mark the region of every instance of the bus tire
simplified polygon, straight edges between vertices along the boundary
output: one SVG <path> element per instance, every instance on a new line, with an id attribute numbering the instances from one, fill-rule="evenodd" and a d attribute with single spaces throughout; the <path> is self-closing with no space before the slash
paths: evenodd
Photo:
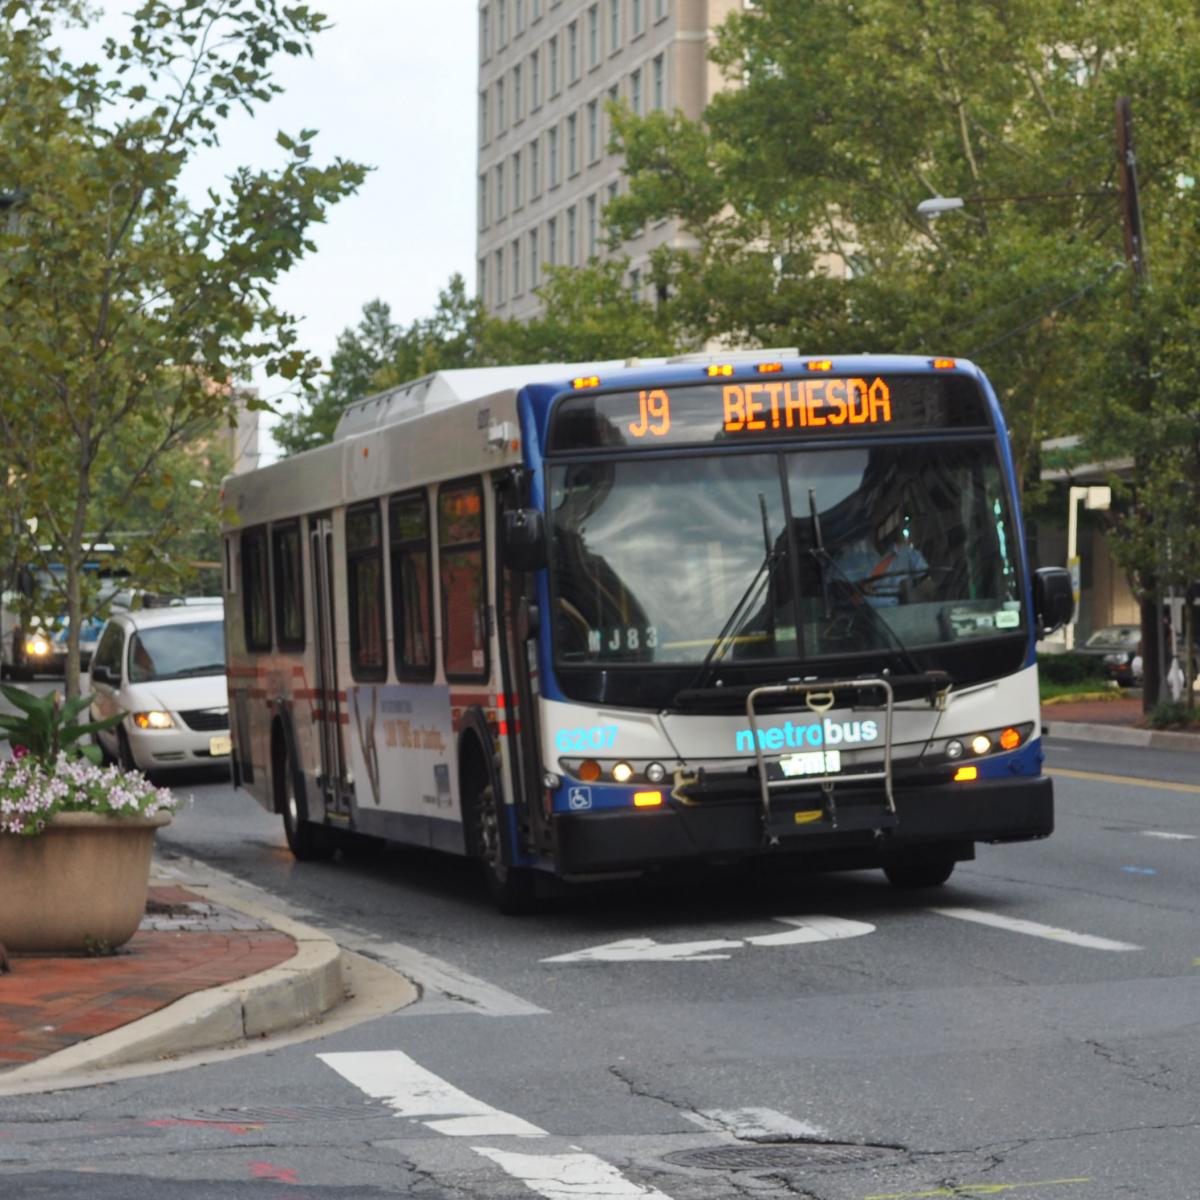
<path id="1" fill-rule="evenodd" d="M 336 847 L 328 831 L 308 820 L 305 802 L 296 785 L 296 771 L 293 755 L 278 737 L 273 757 L 272 772 L 275 794 L 276 807 L 282 816 L 286 841 L 293 856 L 298 862 L 327 861 L 333 857 Z"/>
<path id="2" fill-rule="evenodd" d="M 956 863 L 954 859 L 939 859 L 924 860 L 916 859 L 907 860 L 903 859 L 887 864 L 883 868 L 886 877 L 893 887 L 899 890 L 919 890 L 941 886 L 949 879 L 954 870 Z"/>
<path id="3" fill-rule="evenodd" d="M 472 803 L 469 829 L 471 850 L 481 863 L 489 895 L 499 911 L 506 915 L 523 915 L 533 912 L 537 906 L 536 880 L 532 871 L 505 863 L 500 839 L 502 814 L 494 786 L 489 783 L 478 790 Z"/>

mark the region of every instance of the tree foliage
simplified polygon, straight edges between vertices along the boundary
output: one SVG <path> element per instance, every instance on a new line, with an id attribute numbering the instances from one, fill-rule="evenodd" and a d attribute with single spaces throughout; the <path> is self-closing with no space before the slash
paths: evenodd
<path id="1" fill-rule="evenodd" d="M 15 553 L 36 562 L 41 542 L 66 567 L 64 607 L 70 622 L 67 694 L 78 692 L 78 627 L 85 613 L 81 566 L 91 544 L 144 525 L 146 511 L 162 512 L 184 494 L 174 487 L 180 449 L 210 436 L 233 412 L 236 385 L 253 363 L 302 384 L 320 365 L 298 345 L 295 320 L 269 300 L 273 283 L 313 246 L 309 229 L 364 179 L 364 167 L 339 159 L 318 166 L 311 155 L 315 130 L 277 135 L 284 163 L 276 169 L 242 167 L 198 204 L 183 192 L 180 174 L 200 149 L 216 145 L 221 123 L 235 108 L 252 112 L 280 90 L 270 66 L 279 55 L 307 54 L 326 21 L 306 5 L 269 0 L 139 0 L 126 38 L 106 42 L 101 63 L 70 63 L 54 43 L 60 24 L 82 14 L 75 0 L 8 0 L 0 6 L 0 187 L 14 202 L 0 240 L 0 461 L 10 485 L 5 494 L 5 528 L 20 531 L 36 515 L 38 529 Z M 131 558 L 148 570 L 155 563 L 144 542 Z"/>

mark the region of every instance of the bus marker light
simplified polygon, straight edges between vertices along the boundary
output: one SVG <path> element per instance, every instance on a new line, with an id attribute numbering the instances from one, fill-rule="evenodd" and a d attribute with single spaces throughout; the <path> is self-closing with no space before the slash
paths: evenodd
<path id="1" fill-rule="evenodd" d="M 756 368 L 759 373 L 767 374 L 772 373 L 780 373 L 783 369 L 783 364 L 779 362 L 759 363 Z"/>
<path id="2" fill-rule="evenodd" d="M 646 766 L 645 773 L 647 780 L 652 783 L 658 783 L 663 781 L 666 776 L 666 768 L 660 762 L 652 762 Z"/>
<path id="3" fill-rule="evenodd" d="M 999 743 L 1002 749 L 1007 750 L 1015 750 L 1020 744 L 1022 739 L 1020 733 L 1014 728 L 1008 727 L 999 736 Z"/>
<path id="4" fill-rule="evenodd" d="M 585 760 L 580 765 L 578 771 L 578 777 L 585 782 L 593 782 L 599 779 L 601 774 L 601 769 L 599 764 L 594 760 Z"/>
<path id="5" fill-rule="evenodd" d="M 960 782 L 975 781 L 978 777 L 978 768 L 973 765 L 965 765 L 958 767 L 953 777 L 953 781 Z"/>
<path id="6" fill-rule="evenodd" d="M 634 793 L 634 805 L 640 808 L 661 806 L 663 802 L 662 793 L 656 790 L 654 791 L 640 791 Z"/>
<path id="7" fill-rule="evenodd" d="M 619 783 L 626 783 L 631 779 L 634 773 L 632 766 L 628 763 L 624 762 L 619 762 L 612 767 L 612 776 L 615 781 Z"/>
<path id="8" fill-rule="evenodd" d="M 811 371 L 831 371 L 833 368 L 832 360 L 824 359 L 822 360 L 811 360 L 807 362 L 807 368 Z"/>
<path id="9" fill-rule="evenodd" d="M 931 361 L 931 366 L 935 369 L 954 369 L 956 366 L 956 360 L 952 358 L 936 358 Z"/>
<path id="10" fill-rule="evenodd" d="M 594 376 L 579 377 L 572 379 L 571 384 L 574 389 L 578 389 L 593 388 L 599 386 L 600 382 L 599 376 Z"/>
<path id="11" fill-rule="evenodd" d="M 706 373 L 709 377 L 728 376 L 732 376 L 734 368 L 731 364 L 713 364 L 706 367 Z"/>
<path id="12" fill-rule="evenodd" d="M 793 815 L 794 824 L 799 825 L 813 823 L 821 820 L 823 813 L 822 809 L 808 810 L 795 812 Z"/>
<path id="13" fill-rule="evenodd" d="M 987 754 L 992 747 L 991 739 L 985 734 L 981 733 L 973 737 L 971 741 L 971 749 L 974 754 L 981 755 Z"/>

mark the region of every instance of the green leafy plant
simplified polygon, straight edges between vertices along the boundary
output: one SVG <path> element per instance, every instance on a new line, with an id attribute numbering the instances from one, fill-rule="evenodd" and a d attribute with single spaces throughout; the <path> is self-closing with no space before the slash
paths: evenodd
<path id="1" fill-rule="evenodd" d="M 98 765 L 101 757 L 99 747 L 93 744 L 80 745 L 80 740 L 97 732 L 112 728 L 124 718 L 123 712 L 96 722 L 79 723 L 76 719 L 92 700 L 91 695 L 64 701 L 58 692 L 39 697 L 15 687 L 0 684 L 0 691 L 7 700 L 22 712 L 18 715 L 0 715 L 0 727 L 14 748 L 19 747 L 45 769 L 51 769 L 62 754 L 72 757 L 81 756 Z"/>
<path id="2" fill-rule="evenodd" d="M 1159 730 L 1182 729 L 1192 729 L 1196 727 L 1196 713 L 1189 710 L 1184 701 L 1166 701 L 1155 705 L 1146 718 L 1147 723 L 1151 728 Z"/>

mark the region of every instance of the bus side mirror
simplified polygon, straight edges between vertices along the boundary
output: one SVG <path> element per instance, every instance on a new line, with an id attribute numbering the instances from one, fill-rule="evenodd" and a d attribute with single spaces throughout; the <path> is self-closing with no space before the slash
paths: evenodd
<path id="1" fill-rule="evenodd" d="M 1034 606 L 1040 635 L 1045 636 L 1055 631 L 1071 621 L 1074 614 L 1074 598 L 1071 578 L 1068 571 L 1061 567 L 1043 567 L 1036 570 L 1034 578 Z"/>
<path id="2" fill-rule="evenodd" d="M 520 508 L 506 511 L 503 515 L 502 536 L 502 551 L 504 564 L 511 569 L 519 571 L 534 571 L 546 566 L 545 529 L 544 518 L 540 510 L 533 508 Z"/>

